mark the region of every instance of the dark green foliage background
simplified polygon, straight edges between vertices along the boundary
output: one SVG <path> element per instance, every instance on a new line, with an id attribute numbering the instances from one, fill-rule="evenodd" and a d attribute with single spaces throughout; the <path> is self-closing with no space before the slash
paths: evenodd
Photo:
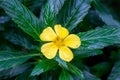
<path id="1" fill-rule="evenodd" d="M 120 11 L 119 7 L 120 3 L 120 0 L 0 0 L 0 80 L 119 80 L 120 78 Z M 81 39 L 82 44 L 78 49 L 72 50 L 74 54 L 74 59 L 69 63 L 63 61 L 56 56 L 53 60 L 49 60 L 44 57 L 40 51 L 40 48 L 43 43 L 40 39 L 39 36 L 43 29 L 49 26 L 53 27 L 56 24 L 60 24 L 68 29 L 72 33 L 77 34 Z"/>

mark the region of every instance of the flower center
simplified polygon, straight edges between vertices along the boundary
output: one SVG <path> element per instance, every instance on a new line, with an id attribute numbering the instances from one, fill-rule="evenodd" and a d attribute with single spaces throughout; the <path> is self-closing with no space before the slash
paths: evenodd
<path id="1" fill-rule="evenodd" d="M 54 40 L 55 45 L 59 48 L 62 46 L 64 46 L 64 44 L 63 39 L 62 39 L 58 37 L 57 37 L 55 41 Z"/>

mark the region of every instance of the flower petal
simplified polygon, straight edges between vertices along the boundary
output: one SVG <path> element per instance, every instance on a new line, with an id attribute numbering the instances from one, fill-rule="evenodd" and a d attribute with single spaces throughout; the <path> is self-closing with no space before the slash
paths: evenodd
<path id="1" fill-rule="evenodd" d="M 40 36 L 40 39 L 43 41 L 54 41 L 55 40 L 57 36 L 53 29 L 50 27 L 46 27 L 48 28 L 44 29 Z"/>
<path id="2" fill-rule="evenodd" d="M 65 28 L 60 25 L 55 25 L 54 28 L 57 35 L 59 37 L 62 39 L 64 39 L 69 33 L 69 31 Z"/>
<path id="3" fill-rule="evenodd" d="M 69 47 L 72 48 L 78 48 L 81 44 L 80 38 L 76 35 L 75 34 L 71 34 L 67 36 L 64 40 L 64 44 Z"/>
<path id="4" fill-rule="evenodd" d="M 67 47 L 63 46 L 65 47 L 61 47 L 59 50 L 59 55 L 62 60 L 69 62 L 73 59 L 73 54 L 71 50 Z"/>
<path id="5" fill-rule="evenodd" d="M 42 51 L 43 55 L 49 59 L 51 59 L 55 57 L 58 49 L 56 45 L 52 42 L 44 44 L 41 48 L 41 53 Z"/>

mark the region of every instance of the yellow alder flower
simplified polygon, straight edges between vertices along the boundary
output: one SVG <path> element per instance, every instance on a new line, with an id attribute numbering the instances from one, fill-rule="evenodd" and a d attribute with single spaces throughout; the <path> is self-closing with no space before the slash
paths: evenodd
<path id="1" fill-rule="evenodd" d="M 51 59 L 55 57 L 58 51 L 59 55 L 59 57 L 63 60 L 68 62 L 72 60 L 73 58 L 73 54 L 71 50 L 68 48 L 74 48 L 72 49 L 78 48 L 81 44 L 80 38 L 76 35 L 74 34 L 70 34 L 69 36 L 69 31 L 65 28 L 60 25 L 55 25 L 54 28 L 54 30 L 50 27 L 45 28 L 41 34 L 40 35 L 40 39 L 43 41 L 47 41 L 48 43 L 43 44 L 41 48 L 41 51 L 46 58 Z"/>

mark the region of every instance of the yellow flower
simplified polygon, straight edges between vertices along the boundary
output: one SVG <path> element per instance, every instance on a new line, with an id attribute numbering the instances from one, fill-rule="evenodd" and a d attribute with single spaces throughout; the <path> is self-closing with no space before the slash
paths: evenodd
<path id="1" fill-rule="evenodd" d="M 40 39 L 43 41 L 48 41 L 48 43 L 43 44 L 41 48 L 41 53 L 42 51 L 43 55 L 49 59 L 51 59 L 55 57 L 57 53 L 58 51 L 59 53 L 59 57 L 63 60 L 68 62 L 72 60 L 73 58 L 73 54 L 71 50 L 70 51 L 69 47 L 74 49 L 79 47 L 81 44 L 80 38 L 76 35 L 74 34 L 70 34 L 69 36 L 69 31 L 65 28 L 60 25 L 56 25 L 54 26 L 54 30 L 50 27 L 46 27 L 48 28 L 44 29 L 40 36 Z"/>

